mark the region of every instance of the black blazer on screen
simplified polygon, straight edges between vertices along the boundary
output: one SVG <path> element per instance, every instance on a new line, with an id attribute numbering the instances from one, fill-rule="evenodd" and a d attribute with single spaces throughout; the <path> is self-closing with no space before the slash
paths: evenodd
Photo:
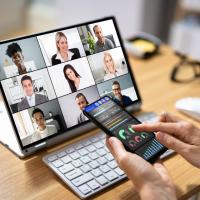
<path id="1" fill-rule="evenodd" d="M 72 60 L 82 57 L 81 56 L 78 48 L 73 48 L 68 50 L 73 53 L 74 53 L 74 54 L 71 59 Z M 51 59 L 52 63 L 52 65 L 56 65 L 61 63 L 61 60 L 60 59 L 56 59 L 57 54 L 54 54 Z"/>

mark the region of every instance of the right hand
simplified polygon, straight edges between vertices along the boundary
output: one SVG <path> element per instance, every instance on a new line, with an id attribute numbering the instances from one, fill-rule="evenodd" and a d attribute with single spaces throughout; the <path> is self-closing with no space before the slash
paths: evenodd
<path id="1" fill-rule="evenodd" d="M 174 150 L 182 156 L 189 162 L 195 166 L 199 168 L 200 168 L 200 129 L 199 129 L 192 124 L 188 122 L 184 121 L 177 117 L 171 114 L 167 113 L 162 113 L 159 122 L 151 123 L 144 123 L 136 125 L 132 125 L 134 130 L 139 132 L 143 131 L 152 132 L 157 132 L 156 135 L 156 139 L 161 143 L 170 149 Z"/>

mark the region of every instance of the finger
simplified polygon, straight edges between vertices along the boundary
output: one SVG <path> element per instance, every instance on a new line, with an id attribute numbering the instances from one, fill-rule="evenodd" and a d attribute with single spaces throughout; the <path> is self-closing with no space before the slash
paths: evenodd
<path id="1" fill-rule="evenodd" d="M 159 118 L 159 121 L 162 122 L 178 122 L 182 120 L 178 117 L 170 113 L 163 111 L 165 112 L 162 112 Z"/>
<path id="2" fill-rule="evenodd" d="M 170 133 L 168 134 L 173 134 L 178 136 L 179 134 L 180 136 L 181 132 L 179 128 L 179 124 L 178 123 L 174 123 L 170 122 L 171 123 L 158 122 L 154 122 L 156 123 L 146 123 L 142 124 L 132 125 L 132 127 L 135 131 L 142 132 L 140 131 L 155 132 L 160 131 Z"/>
<path id="3" fill-rule="evenodd" d="M 179 153 L 180 154 L 184 154 L 184 152 L 191 146 L 187 144 L 172 136 L 167 133 L 161 132 L 160 131 L 156 133 L 156 139 L 165 146 L 170 149 L 172 149 Z"/>
<path id="4" fill-rule="evenodd" d="M 159 120 L 157 121 L 162 122 L 167 122 L 166 117 L 166 112 L 162 112 L 159 117 Z"/>
<path id="5" fill-rule="evenodd" d="M 109 138 L 111 137 L 107 136 L 106 139 L 106 145 L 109 150 L 110 151 L 113 156 L 114 154 L 112 148 L 109 142 Z"/>

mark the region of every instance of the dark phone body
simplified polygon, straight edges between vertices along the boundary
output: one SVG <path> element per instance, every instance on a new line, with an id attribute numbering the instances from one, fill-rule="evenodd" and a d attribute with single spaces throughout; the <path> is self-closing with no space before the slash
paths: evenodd
<path id="1" fill-rule="evenodd" d="M 86 107 L 83 112 L 86 116 L 107 134 L 111 136 L 117 137 L 123 144 L 126 150 L 130 152 L 134 153 L 140 156 L 151 163 L 152 163 L 163 153 L 168 149 L 158 142 L 155 137 L 155 134 L 151 132 L 150 133 L 144 132 L 136 132 L 131 128 L 130 124 L 137 124 L 142 123 L 134 117 L 118 104 L 112 100 L 109 96 L 105 96 L 87 106 Z"/>

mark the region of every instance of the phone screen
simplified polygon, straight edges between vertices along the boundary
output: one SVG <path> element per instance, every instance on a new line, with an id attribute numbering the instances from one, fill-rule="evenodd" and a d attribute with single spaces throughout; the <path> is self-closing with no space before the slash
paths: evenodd
<path id="1" fill-rule="evenodd" d="M 132 127 L 133 124 L 136 124 L 141 123 L 131 115 L 120 106 L 113 101 L 113 100 L 106 96 L 106 97 L 102 98 L 98 101 L 86 107 L 85 112 L 89 114 L 90 117 L 95 119 L 98 123 L 112 135 L 115 136 L 122 141 L 126 148 L 128 148 L 132 151 L 136 150 L 137 148 L 141 146 L 145 143 L 155 137 L 153 133 L 141 132 L 136 132 Z"/>

